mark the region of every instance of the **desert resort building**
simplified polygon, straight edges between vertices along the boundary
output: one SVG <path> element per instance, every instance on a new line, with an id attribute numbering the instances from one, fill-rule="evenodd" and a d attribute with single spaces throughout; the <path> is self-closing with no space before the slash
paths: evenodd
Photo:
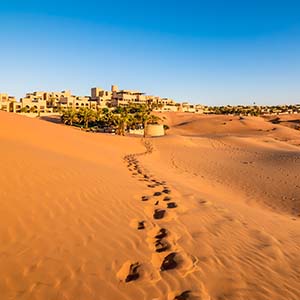
<path id="1" fill-rule="evenodd" d="M 112 85 L 111 90 L 109 91 L 96 87 L 91 89 L 91 96 L 75 96 L 68 90 L 60 92 L 46 92 L 44 91 L 28 93 L 17 102 L 16 98 L 7 94 L 0 94 L 0 110 L 16 113 L 55 113 L 68 108 L 79 109 L 85 107 L 96 110 L 100 108 L 112 108 L 120 106 L 127 106 L 131 104 L 144 104 L 151 105 L 155 111 L 171 111 L 175 112 L 179 111 L 186 112 L 196 112 L 201 113 L 202 107 L 201 105 L 196 105 L 185 102 L 181 103 L 177 103 L 173 100 L 169 98 L 163 98 L 156 96 L 151 96 L 141 92 L 133 90 L 119 90 L 116 85 Z"/>

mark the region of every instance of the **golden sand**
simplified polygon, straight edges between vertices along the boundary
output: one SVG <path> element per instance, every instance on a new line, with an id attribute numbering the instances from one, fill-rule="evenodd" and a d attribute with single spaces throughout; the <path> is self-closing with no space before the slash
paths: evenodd
<path id="1" fill-rule="evenodd" d="M 275 125 L 257 117 L 202 116 L 170 113 L 164 115 L 171 128 L 167 136 L 146 141 L 136 138 L 87 133 L 68 127 L 6 113 L 0 112 L 0 289 L 0 299 L 57 300 L 91 300 L 98 299 L 121 300 L 147 300 L 200 299 L 207 300 L 268 299 L 300 300 L 300 132 L 280 125 Z"/>

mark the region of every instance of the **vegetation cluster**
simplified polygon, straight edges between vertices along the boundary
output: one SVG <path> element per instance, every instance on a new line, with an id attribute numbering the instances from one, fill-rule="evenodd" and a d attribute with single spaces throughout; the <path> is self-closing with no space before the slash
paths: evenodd
<path id="1" fill-rule="evenodd" d="M 240 115 L 251 116 L 272 115 L 290 113 L 300 113 L 300 105 L 287 105 L 265 106 L 257 106 L 259 105 L 247 106 L 243 105 L 233 106 L 228 105 L 226 106 L 214 106 L 206 107 L 205 112 L 206 114 L 210 114 L 233 115 Z"/>
<path id="2" fill-rule="evenodd" d="M 152 108 L 145 105 L 131 105 L 127 107 L 117 107 L 113 109 L 105 108 L 100 108 L 96 110 L 84 107 L 78 110 L 71 108 L 61 111 L 61 119 L 63 123 L 67 125 L 79 127 L 88 131 L 101 132 L 108 132 L 115 133 L 119 135 L 123 135 L 130 130 L 139 129 L 144 129 L 147 124 L 157 124 L 162 120 L 157 116 L 152 114 Z"/>

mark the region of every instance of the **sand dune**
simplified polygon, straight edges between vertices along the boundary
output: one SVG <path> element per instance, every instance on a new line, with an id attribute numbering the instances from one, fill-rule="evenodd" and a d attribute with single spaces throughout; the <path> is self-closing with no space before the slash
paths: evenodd
<path id="1" fill-rule="evenodd" d="M 298 130 L 300 129 L 300 114 L 284 114 L 282 115 L 270 116 L 266 116 L 265 119 L 270 122 L 275 124 L 279 124 L 286 127 Z"/>
<path id="2" fill-rule="evenodd" d="M 0 176 L 0 245 L 0 299 L 113 299 L 215 299 L 300 299 L 300 182 L 299 178 L 300 156 L 300 133 L 292 129 L 269 123 L 262 119 L 219 116 L 197 116 L 189 114 L 163 114 L 171 126 L 168 136 L 144 141 L 134 138 L 87 133 L 67 127 L 0 112 L 1 171 Z"/>

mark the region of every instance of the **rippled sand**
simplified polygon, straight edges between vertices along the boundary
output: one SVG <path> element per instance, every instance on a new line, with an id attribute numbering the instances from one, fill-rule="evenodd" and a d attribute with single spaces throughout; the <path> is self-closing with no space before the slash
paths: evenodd
<path id="1" fill-rule="evenodd" d="M 300 299 L 300 131 L 267 122 L 261 118 L 216 116 L 197 116 L 190 114 L 164 114 L 171 128 L 167 137 L 143 140 L 136 138 L 87 133 L 65 126 L 0 112 L 0 246 L 0 299 L 55 299 L 59 300 L 126 299 L 205 299 L 296 299 Z"/>

